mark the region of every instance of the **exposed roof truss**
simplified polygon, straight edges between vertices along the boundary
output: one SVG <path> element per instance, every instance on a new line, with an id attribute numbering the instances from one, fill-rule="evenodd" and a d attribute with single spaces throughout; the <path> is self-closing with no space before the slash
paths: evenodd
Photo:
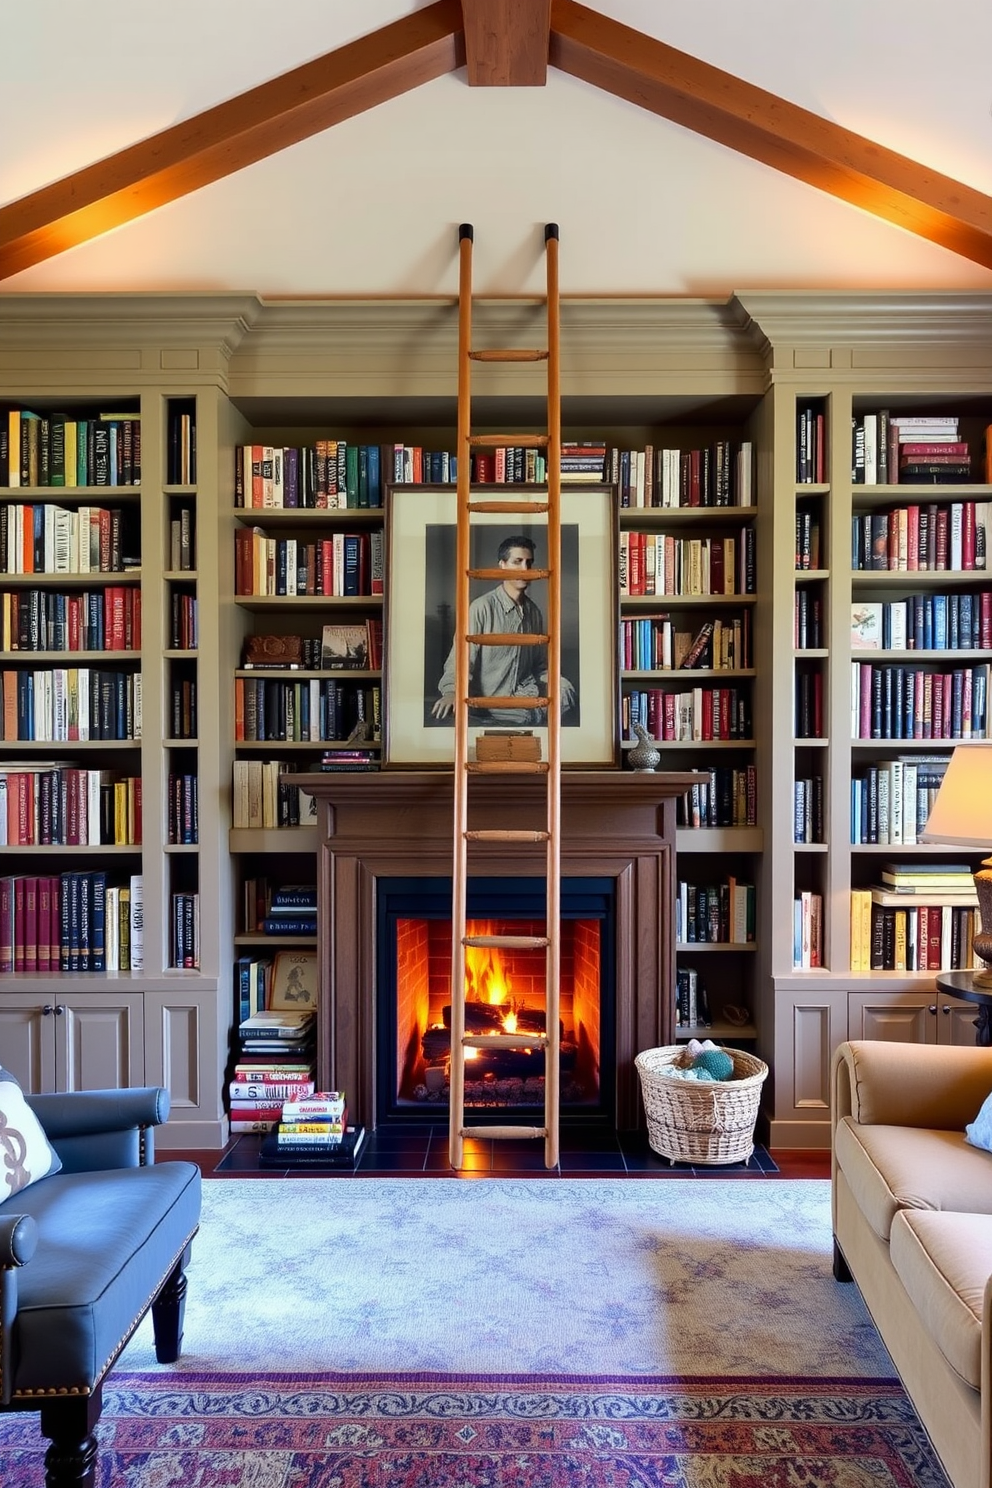
<path id="1" fill-rule="evenodd" d="M 473 86 L 541 86 L 550 65 L 852 204 L 988 268 L 992 268 L 992 198 L 572 0 L 437 0 L 427 7 L 0 208 L 0 281 L 437 77 L 465 66 Z"/>

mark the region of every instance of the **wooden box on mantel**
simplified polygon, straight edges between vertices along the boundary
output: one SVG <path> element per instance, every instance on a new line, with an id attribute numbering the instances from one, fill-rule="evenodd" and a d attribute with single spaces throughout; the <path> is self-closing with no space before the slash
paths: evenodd
<path id="1" fill-rule="evenodd" d="M 502 761 L 539 761 L 541 757 L 541 742 L 539 737 L 530 733 L 482 733 L 476 740 L 476 759 L 481 762 Z"/>

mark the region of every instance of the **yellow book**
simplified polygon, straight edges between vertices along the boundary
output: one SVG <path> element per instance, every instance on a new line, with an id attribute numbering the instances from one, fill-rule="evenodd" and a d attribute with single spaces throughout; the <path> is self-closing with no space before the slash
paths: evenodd
<path id="1" fill-rule="evenodd" d="M 852 890 L 850 898 L 850 968 L 852 972 L 858 972 L 862 970 L 863 945 L 862 932 L 861 891 Z"/>
<path id="2" fill-rule="evenodd" d="M 894 964 L 893 969 L 897 971 L 905 971 L 907 967 L 907 911 L 903 909 L 895 909 L 894 941 Z"/>

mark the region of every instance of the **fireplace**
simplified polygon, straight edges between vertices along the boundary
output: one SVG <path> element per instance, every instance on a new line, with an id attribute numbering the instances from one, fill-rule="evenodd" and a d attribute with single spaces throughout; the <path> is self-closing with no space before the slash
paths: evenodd
<path id="1" fill-rule="evenodd" d="M 378 944 L 381 908 L 389 880 L 403 879 L 446 892 L 452 861 L 453 780 L 450 772 L 389 770 L 368 773 L 300 774 L 287 778 L 316 796 L 318 807 L 319 986 L 317 1075 L 322 1087 L 345 1089 L 353 1120 L 372 1128 L 399 1104 L 401 1079 L 400 1034 L 387 1034 L 382 1021 L 386 991 Z M 675 802 L 698 778 L 689 772 L 565 771 L 561 783 L 561 861 L 563 890 L 570 881 L 606 881 L 612 906 L 609 931 L 600 923 L 599 1103 L 617 1130 L 633 1130 L 644 1122 L 634 1058 L 640 1050 L 672 1042 L 674 1023 Z M 470 798 L 471 825 L 486 829 L 530 824 L 546 798 L 544 780 L 520 775 L 508 791 L 504 778 L 483 776 L 473 780 Z M 469 879 L 502 880 L 511 889 L 527 879 L 543 878 L 543 846 L 480 841 L 469 848 Z M 513 917 L 540 919 L 532 907 Z M 570 1027 L 575 1032 L 574 992 Z M 383 1052 L 392 1037 L 392 1054 Z"/>
<path id="2" fill-rule="evenodd" d="M 447 1120 L 450 1047 L 451 879 L 381 878 L 377 885 L 377 1120 Z M 569 878 L 562 882 L 560 926 L 560 1102 L 563 1119 L 601 1117 L 612 1112 L 614 1081 L 613 969 L 615 964 L 613 879 Z M 545 1030 L 545 957 L 542 949 L 466 948 L 466 1027 L 474 1033 Z M 530 1115 L 543 1111 L 545 1068 L 542 1048 L 502 1049 L 467 1050 L 466 1110 L 473 1118 L 512 1112 Z M 545 929 L 544 879 L 474 877 L 468 883 L 468 934 L 544 935 Z"/>

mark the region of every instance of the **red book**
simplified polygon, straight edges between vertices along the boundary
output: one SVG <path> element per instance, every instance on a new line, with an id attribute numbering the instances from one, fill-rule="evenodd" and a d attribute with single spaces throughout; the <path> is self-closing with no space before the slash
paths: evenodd
<path id="1" fill-rule="evenodd" d="M 26 900 L 25 889 L 26 881 L 23 876 L 16 876 L 13 882 L 14 892 L 13 969 L 19 974 L 26 970 L 25 942 L 26 930 Z"/>
<path id="2" fill-rule="evenodd" d="M 906 508 L 907 516 L 907 571 L 917 571 L 919 567 L 920 509 L 919 505 L 910 505 Z"/>
<path id="3" fill-rule="evenodd" d="M 27 876 L 23 879 L 24 889 L 24 971 L 34 973 L 38 968 L 38 878 L 34 876 Z"/>
<path id="4" fill-rule="evenodd" d="M 973 501 L 963 502 L 962 519 L 962 570 L 974 570 L 976 565 L 976 532 L 977 528 L 976 505 Z"/>
<path id="5" fill-rule="evenodd" d="M 68 605 L 68 623 L 67 650 L 78 651 L 81 647 L 81 601 L 78 595 L 70 595 Z"/>
<path id="6" fill-rule="evenodd" d="M 703 740 L 712 740 L 714 736 L 714 688 L 703 688 L 702 692 L 701 705 L 701 736 Z"/>
<path id="7" fill-rule="evenodd" d="M 58 969 L 56 947 L 56 962 L 52 962 L 52 884 L 58 882 L 50 877 L 46 876 L 38 878 L 37 901 L 37 970 L 42 973 Z"/>
<path id="8" fill-rule="evenodd" d="M 941 970 L 942 912 L 940 906 L 928 906 L 925 912 L 929 922 L 927 938 L 927 970 Z"/>
<path id="9" fill-rule="evenodd" d="M 937 570 L 947 570 L 949 561 L 950 519 L 949 511 L 946 506 L 937 508 L 935 524 L 934 562 L 930 566 Z"/>
<path id="10" fill-rule="evenodd" d="M 0 973 L 12 973 L 14 969 L 14 877 L 5 876 L 0 879 Z"/>

